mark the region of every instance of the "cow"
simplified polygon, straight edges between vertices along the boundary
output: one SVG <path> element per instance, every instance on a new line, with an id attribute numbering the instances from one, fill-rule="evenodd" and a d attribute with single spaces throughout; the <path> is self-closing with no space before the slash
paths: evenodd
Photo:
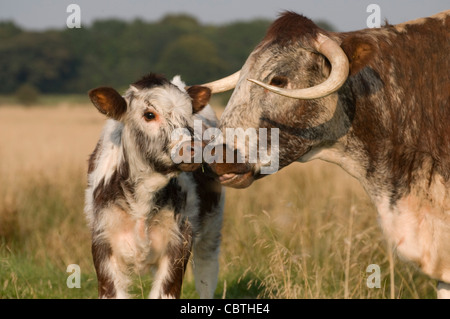
<path id="1" fill-rule="evenodd" d="M 256 128 L 279 129 L 278 156 L 280 169 L 294 162 L 304 162 L 319 159 L 339 165 L 361 183 L 377 209 L 379 223 L 388 242 L 402 258 L 415 264 L 427 275 L 438 280 L 438 298 L 450 297 L 450 10 L 432 16 L 394 25 L 387 24 L 381 27 L 350 32 L 332 32 L 322 29 L 305 16 L 292 12 L 284 12 L 269 28 L 265 36 L 252 52 L 240 70 L 231 76 L 206 84 L 215 93 L 235 88 L 220 120 L 221 131 L 229 128 Z M 253 181 L 265 176 L 261 171 L 268 163 L 248 161 L 249 148 L 253 146 L 228 140 L 224 145 L 241 153 L 245 160 L 241 163 L 214 163 L 209 166 L 219 175 L 222 185 L 239 188 L 248 187 Z"/>
<path id="2" fill-rule="evenodd" d="M 143 273 L 151 269 L 155 273 L 149 298 L 179 298 L 185 270 L 192 250 L 193 254 L 193 266 L 196 288 L 201 298 L 212 298 L 217 284 L 218 277 L 218 257 L 221 233 L 224 194 L 219 183 L 199 169 L 201 164 L 180 162 L 176 165 L 172 152 L 174 141 L 171 137 L 173 131 L 180 127 L 193 133 L 193 123 L 195 119 L 211 125 L 217 124 L 217 118 L 207 102 L 211 93 L 208 88 L 192 87 L 185 91 L 184 85 L 178 76 L 171 82 L 161 75 L 149 74 L 131 85 L 123 97 L 111 87 L 100 87 L 90 91 L 89 96 L 95 107 L 108 118 L 100 138 L 89 160 L 88 181 L 85 198 L 85 212 L 92 234 L 92 254 L 98 280 L 99 298 L 130 298 L 128 291 L 133 273 Z"/>

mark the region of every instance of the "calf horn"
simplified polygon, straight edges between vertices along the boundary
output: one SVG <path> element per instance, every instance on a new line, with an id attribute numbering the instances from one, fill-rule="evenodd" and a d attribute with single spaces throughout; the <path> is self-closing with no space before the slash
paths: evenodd
<path id="1" fill-rule="evenodd" d="M 347 78 L 349 73 L 349 63 L 346 55 L 341 48 L 338 43 L 322 34 L 319 34 L 315 44 L 315 49 L 329 60 L 331 64 L 331 72 L 327 80 L 320 84 L 309 88 L 295 89 L 286 89 L 266 84 L 262 82 L 252 79 L 248 79 L 248 80 L 273 92 L 287 97 L 299 99 L 314 99 L 324 97 L 338 90 L 343 85 Z"/>

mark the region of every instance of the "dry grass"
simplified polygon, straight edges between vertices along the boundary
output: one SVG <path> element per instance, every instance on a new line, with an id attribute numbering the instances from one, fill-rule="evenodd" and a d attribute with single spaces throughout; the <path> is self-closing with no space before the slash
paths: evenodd
<path id="1" fill-rule="evenodd" d="M 242 190 L 227 189 L 227 195 L 221 254 L 221 268 L 217 297 L 236 298 L 430 298 L 435 296 L 434 282 L 421 275 L 410 266 L 394 258 L 391 263 L 376 218 L 376 213 L 367 196 L 358 183 L 339 168 L 327 163 L 313 162 L 306 164 L 294 164 L 273 175 L 256 182 L 252 187 Z M 96 285 L 90 250 L 90 236 L 83 214 L 85 175 L 88 155 L 94 147 L 104 122 L 104 118 L 88 105 L 62 105 L 25 108 L 14 106 L 0 108 L 0 298 L 47 298 L 96 297 Z M 77 292 L 66 287 L 66 266 L 73 263 L 79 264 L 82 270 L 82 289 Z M 368 288 L 366 268 L 370 264 L 379 264 L 381 271 L 381 288 Z M 196 297 L 193 286 L 192 272 L 188 272 L 182 297 Z M 144 289 L 148 289 L 145 282 L 138 285 L 137 294 L 145 296 Z M 394 266 L 394 279 L 390 274 L 390 266 Z M 396 287 L 391 287 L 391 278 Z"/>

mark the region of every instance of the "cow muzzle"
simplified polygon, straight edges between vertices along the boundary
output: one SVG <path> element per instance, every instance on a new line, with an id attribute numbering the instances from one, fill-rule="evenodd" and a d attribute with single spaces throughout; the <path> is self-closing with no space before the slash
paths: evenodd
<path id="1" fill-rule="evenodd" d="M 251 171 L 250 172 L 243 174 L 239 174 L 231 173 L 225 174 L 219 177 L 219 180 L 222 185 L 225 186 L 236 188 L 245 188 L 251 185 L 255 179 Z"/>
<path id="2" fill-rule="evenodd" d="M 255 174 L 254 165 L 247 163 L 212 163 L 208 165 L 211 169 L 217 176 L 218 181 L 224 186 L 236 188 L 245 188 L 251 185 L 256 178 L 257 174 Z"/>

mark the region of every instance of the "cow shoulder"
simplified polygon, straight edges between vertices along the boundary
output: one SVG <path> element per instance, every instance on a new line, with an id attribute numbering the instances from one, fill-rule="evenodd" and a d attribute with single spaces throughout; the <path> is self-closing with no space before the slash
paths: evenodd
<path id="1" fill-rule="evenodd" d="M 369 37 L 358 34 L 350 34 L 343 39 L 341 46 L 348 58 L 349 62 L 350 71 L 350 75 L 355 75 L 367 65 L 371 60 L 374 56 L 376 51 L 376 43 Z"/>

